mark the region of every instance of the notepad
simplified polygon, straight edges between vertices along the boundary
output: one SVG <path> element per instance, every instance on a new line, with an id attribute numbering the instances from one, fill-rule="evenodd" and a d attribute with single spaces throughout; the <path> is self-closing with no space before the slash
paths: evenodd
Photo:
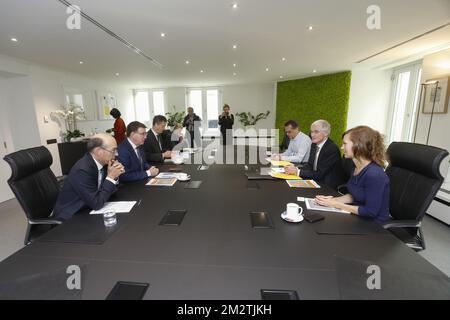
<path id="1" fill-rule="evenodd" d="M 314 199 L 310 198 L 305 198 L 305 200 L 306 206 L 308 210 L 315 210 L 332 212 L 349 214 L 349 212 L 341 209 L 333 208 L 320 205 L 316 203 Z"/>
<path id="2" fill-rule="evenodd" d="M 286 180 L 287 184 L 292 188 L 320 188 L 320 186 L 313 180 Z"/>
<path id="3" fill-rule="evenodd" d="M 175 178 L 163 178 L 159 179 L 153 178 L 155 179 L 151 179 L 146 185 L 147 186 L 172 186 L 176 183 L 177 179 Z"/>
<path id="4" fill-rule="evenodd" d="M 106 202 L 103 208 L 102 208 L 98 210 L 93 210 L 89 213 L 91 214 L 103 214 L 106 212 L 114 211 L 117 213 L 129 213 L 137 202 L 138 201 L 119 201 L 115 202 Z"/>

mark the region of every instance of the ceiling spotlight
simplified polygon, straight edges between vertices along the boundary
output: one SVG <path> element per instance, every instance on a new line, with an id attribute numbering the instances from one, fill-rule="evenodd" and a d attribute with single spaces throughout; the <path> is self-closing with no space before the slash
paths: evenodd
<path id="1" fill-rule="evenodd" d="M 283 76 L 279 76 L 280 79 L 283 79 Z"/>
<path id="2" fill-rule="evenodd" d="M 269 70 L 269 68 L 266 68 L 265 71 L 268 72 Z"/>
<path id="3" fill-rule="evenodd" d="M 200 73 L 204 73 L 204 70 L 200 70 Z"/>
<path id="4" fill-rule="evenodd" d="M 19 41 L 15 38 L 11 38 L 11 41 L 13 42 L 17 42 Z"/>
<path id="5" fill-rule="evenodd" d="M 121 75 L 119 73 L 115 73 L 116 77 L 117 76 Z"/>
<path id="6" fill-rule="evenodd" d="M 314 73 L 316 73 L 318 71 L 314 69 L 313 72 Z"/>
<path id="7" fill-rule="evenodd" d="M 167 35 L 165 33 L 161 33 L 161 37 L 163 38 Z"/>
<path id="8" fill-rule="evenodd" d="M 237 3 L 233 3 L 232 6 L 233 9 L 237 9 L 238 8 L 238 4 Z"/>
<path id="9" fill-rule="evenodd" d="M 311 31 L 313 30 L 313 26 L 311 24 L 309 27 L 308 25 L 308 30 Z"/>
<path id="10" fill-rule="evenodd" d="M 83 61 L 79 61 L 79 64 L 83 64 L 84 62 Z"/>
<path id="11" fill-rule="evenodd" d="M 238 74 L 234 73 L 233 72 L 233 76 L 236 76 Z"/>
<path id="12" fill-rule="evenodd" d="M 286 60 L 285 56 L 284 58 L 283 56 L 281 60 L 284 62 Z"/>
<path id="13" fill-rule="evenodd" d="M 237 65 L 236 63 L 233 63 L 233 64 L 234 69 Z"/>
<path id="14" fill-rule="evenodd" d="M 186 60 L 185 63 L 188 64 L 191 62 L 188 60 Z"/>
<path id="15" fill-rule="evenodd" d="M 234 50 L 237 49 L 237 45 L 235 43 L 232 47 Z"/>

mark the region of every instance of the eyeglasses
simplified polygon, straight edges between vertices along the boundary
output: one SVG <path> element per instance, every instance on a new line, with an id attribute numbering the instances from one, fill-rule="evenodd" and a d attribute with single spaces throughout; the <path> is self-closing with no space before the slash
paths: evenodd
<path id="1" fill-rule="evenodd" d="M 117 148 L 113 149 L 114 150 L 109 150 L 103 147 L 99 147 L 102 149 L 114 155 L 118 155 Z"/>

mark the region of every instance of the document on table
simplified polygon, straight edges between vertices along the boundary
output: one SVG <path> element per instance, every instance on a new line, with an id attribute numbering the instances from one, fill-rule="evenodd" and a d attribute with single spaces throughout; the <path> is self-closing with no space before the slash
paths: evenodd
<path id="1" fill-rule="evenodd" d="M 91 214 L 104 214 L 105 212 L 114 211 L 117 213 L 129 213 L 137 202 L 138 201 L 119 201 L 115 202 L 106 202 L 104 206 L 101 209 L 97 210 L 93 210 L 89 213 Z"/>
<path id="2" fill-rule="evenodd" d="M 324 206 L 317 204 L 313 198 L 305 198 L 305 200 L 306 206 L 308 210 L 317 210 L 331 212 L 342 213 L 349 214 L 349 212 L 341 209 L 333 208 Z"/>

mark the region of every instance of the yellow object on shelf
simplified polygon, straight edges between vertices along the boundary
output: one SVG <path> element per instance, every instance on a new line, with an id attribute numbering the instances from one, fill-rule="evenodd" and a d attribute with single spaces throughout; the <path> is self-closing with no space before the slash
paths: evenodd
<path id="1" fill-rule="evenodd" d="M 294 175 L 291 175 L 283 173 L 270 173 L 271 176 L 275 178 L 289 180 L 302 180 L 302 178 L 298 176 Z"/>

